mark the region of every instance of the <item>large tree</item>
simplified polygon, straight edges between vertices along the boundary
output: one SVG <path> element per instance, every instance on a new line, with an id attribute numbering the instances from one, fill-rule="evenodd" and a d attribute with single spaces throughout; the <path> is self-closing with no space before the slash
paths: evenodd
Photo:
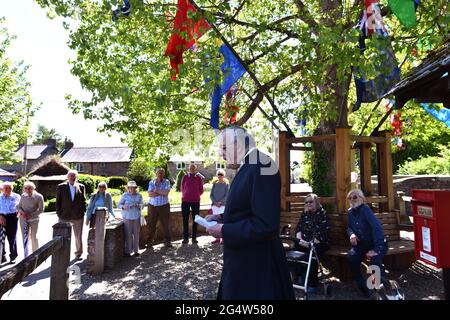
<path id="1" fill-rule="evenodd" d="M 77 52 L 77 58 L 72 63 L 72 73 L 78 76 L 83 87 L 93 93 L 90 101 L 80 101 L 71 96 L 71 106 L 75 112 L 83 112 L 85 117 L 106 120 L 105 130 L 117 130 L 124 133 L 138 153 L 149 152 L 154 155 L 159 147 L 165 156 L 180 139 L 170 139 L 172 132 L 178 128 L 191 128 L 197 124 L 207 129 L 210 109 L 209 95 L 214 86 L 214 81 L 205 82 L 205 78 L 215 79 L 221 63 L 220 59 L 215 59 L 220 44 L 215 40 L 222 36 L 234 49 L 250 71 L 239 82 L 240 91 L 236 102 L 241 108 L 237 123 L 244 124 L 259 107 L 274 124 L 284 130 L 284 121 L 295 130 L 296 119 L 305 117 L 316 134 L 334 133 L 336 126 L 348 126 L 348 112 L 355 101 L 352 74 L 353 67 L 359 67 L 370 77 L 379 69 L 380 59 L 376 58 L 379 41 L 374 38 L 368 40 L 365 55 L 361 55 L 357 46 L 359 34 L 355 26 L 364 2 L 360 0 L 271 0 L 247 1 L 198 0 L 199 11 L 192 19 L 204 17 L 215 27 L 200 39 L 196 50 L 187 50 L 177 81 L 170 81 L 169 59 L 162 56 L 172 31 L 172 23 L 176 8 L 176 1 L 152 0 L 130 0 L 132 11 L 129 17 L 112 22 L 112 5 L 122 1 L 98 0 L 35 0 L 49 10 L 50 15 L 59 15 L 67 18 L 64 25 L 70 32 L 69 46 Z M 393 49 L 404 73 L 427 54 L 427 50 L 438 46 L 449 34 L 449 5 L 447 0 L 421 1 L 417 14 L 419 23 L 411 29 L 404 28 L 387 7 L 387 1 L 381 1 L 385 23 L 388 27 Z M 334 145 L 317 146 L 316 161 L 326 166 L 320 170 L 326 174 L 315 177 L 319 193 L 332 193 L 333 186 L 320 190 L 320 181 L 334 181 Z M 356 116 L 365 118 L 372 106 L 361 107 Z"/>
<path id="2" fill-rule="evenodd" d="M 28 121 L 33 112 L 33 108 L 30 93 L 30 85 L 26 79 L 25 75 L 27 68 L 22 62 L 16 63 L 7 56 L 7 50 L 13 38 L 2 25 L 4 21 L 0 16 L 0 162 L 5 163 L 12 162 L 14 153 L 20 143 L 24 142 L 28 133 Z"/>

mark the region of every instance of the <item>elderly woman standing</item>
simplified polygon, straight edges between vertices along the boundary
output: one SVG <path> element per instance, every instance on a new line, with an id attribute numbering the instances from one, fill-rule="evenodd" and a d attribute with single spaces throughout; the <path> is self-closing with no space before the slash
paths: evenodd
<path id="1" fill-rule="evenodd" d="M 36 191 L 36 187 L 34 183 L 29 181 L 25 181 L 23 188 L 23 193 L 21 196 L 18 206 L 18 214 L 20 225 L 22 232 L 24 248 L 24 256 L 27 257 L 28 255 L 28 239 L 31 239 L 32 247 L 32 252 L 36 251 L 39 247 L 39 245 L 37 237 L 37 233 L 39 221 L 39 215 L 43 212 L 44 208 L 44 199 L 42 195 Z"/>
<path id="2" fill-rule="evenodd" d="M 91 195 L 89 205 L 87 209 L 86 216 L 86 225 L 94 226 L 96 209 L 100 207 L 105 207 L 108 209 L 108 213 L 115 218 L 113 208 L 113 204 L 112 197 L 110 193 L 105 190 L 107 190 L 107 186 L 106 182 L 100 182 L 98 185 L 98 192 Z"/>
<path id="3" fill-rule="evenodd" d="M 313 241 L 315 245 L 316 252 L 320 260 L 329 245 L 329 239 L 330 225 L 325 211 L 320 203 L 319 198 L 316 194 L 311 193 L 305 197 L 305 209 L 300 218 L 296 228 L 296 236 L 300 241 L 300 246 L 299 250 L 306 252 L 302 260 L 308 261 L 310 248 L 309 247 L 309 243 Z M 318 262 L 313 258 L 308 281 L 308 287 L 310 287 L 312 291 L 317 287 L 318 281 Z M 303 285 L 306 277 L 307 264 L 297 264 L 295 272 L 300 274 L 297 282 L 301 285 Z"/>
<path id="4" fill-rule="evenodd" d="M 212 202 L 212 206 L 214 206 L 218 208 L 224 207 L 226 202 L 227 197 L 229 188 L 229 184 L 225 178 L 225 172 L 222 168 L 217 171 L 217 180 L 214 181 L 212 187 L 210 195 L 210 198 Z M 221 243 L 221 239 L 217 238 L 211 243 Z"/>
<path id="5" fill-rule="evenodd" d="M 122 209 L 122 216 L 124 223 L 125 234 L 126 242 L 125 253 L 125 257 L 130 257 L 132 248 L 133 246 L 134 256 L 139 256 L 139 235 L 141 224 L 140 225 L 141 215 L 141 211 L 144 205 L 142 195 L 137 192 L 137 185 L 135 181 L 128 181 L 127 188 L 128 192 L 124 193 L 118 203 L 118 208 Z"/>
<path id="6" fill-rule="evenodd" d="M 381 272 L 381 276 L 385 275 L 382 265 L 383 259 L 387 252 L 388 248 L 381 223 L 375 216 L 373 212 L 365 202 L 365 197 L 362 191 L 358 189 L 354 189 L 349 192 L 348 197 L 351 206 L 348 212 L 348 227 L 347 232 L 352 248 L 348 253 L 347 259 L 351 269 L 353 277 L 356 282 L 358 287 L 362 294 L 366 298 L 370 296 L 370 292 L 360 272 L 360 265 L 366 259 L 370 260 L 370 264 L 378 266 Z"/>

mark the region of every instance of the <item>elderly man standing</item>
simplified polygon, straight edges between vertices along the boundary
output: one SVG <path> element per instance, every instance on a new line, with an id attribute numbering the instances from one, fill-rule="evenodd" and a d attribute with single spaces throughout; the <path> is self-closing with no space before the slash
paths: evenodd
<path id="1" fill-rule="evenodd" d="M 18 213 L 20 220 L 20 227 L 22 231 L 24 248 L 24 256 L 27 257 L 28 255 L 28 239 L 31 239 L 32 247 L 32 252 L 36 251 L 39 247 L 39 245 L 37 237 L 37 233 L 39 221 L 39 215 L 43 212 L 44 208 L 44 199 L 42 195 L 35 190 L 37 188 L 33 182 L 28 181 L 24 183 L 23 192 L 20 201 L 18 205 Z"/>
<path id="2" fill-rule="evenodd" d="M 86 203 L 85 186 L 77 182 L 78 171 L 74 170 L 70 170 L 67 174 L 67 182 L 59 184 L 57 188 L 56 207 L 56 212 L 60 222 L 70 222 L 73 228 L 75 238 L 76 250 L 75 255 L 77 260 L 81 260 L 81 256 L 83 252 L 82 241 L 83 222 L 86 209 Z"/>
<path id="3" fill-rule="evenodd" d="M 168 196 L 171 188 L 169 180 L 164 178 L 165 170 L 159 167 L 156 172 L 156 179 L 149 182 L 148 192 L 149 198 L 148 212 L 149 222 L 149 237 L 147 241 L 147 245 L 150 249 L 152 246 L 158 220 L 160 221 L 164 232 L 165 243 L 165 247 L 172 247 L 169 226 L 170 206 Z"/>
<path id="4" fill-rule="evenodd" d="M 223 256 L 223 267 L 221 281 L 219 286 L 218 299 L 270 299 L 294 299 L 294 293 L 284 251 L 279 234 L 280 208 L 280 192 L 281 184 L 278 168 L 272 159 L 267 155 L 256 149 L 254 139 L 243 128 L 232 126 L 225 129 L 219 137 L 223 159 L 227 161 L 229 168 L 239 169 L 230 187 L 223 216 L 223 222 L 207 229 L 210 234 L 217 238 L 223 238 L 224 243 Z"/>
<path id="5" fill-rule="evenodd" d="M 192 211 L 192 243 L 195 244 L 199 242 L 196 240 L 197 230 L 197 225 L 194 221 L 194 217 L 199 214 L 200 204 L 200 199 L 203 192 L 203 182 L 201 176 L 197 172 L 197 166 L 194 164 L 189 164 L 189 172 L 182 179 L 181 185 L 182 201 L 183 231 L 184 241 L 183 239 L 182 244 L 188 244 L 189 234 L 189 219 L 191 209 Z"/>
<path id="6" fill-rule="evenodd" d="M 20 195 L 12 192 L 13 188 L 13 184 L 10 182 L 4 182 L 3 185 L 3 191 L 0 197 L 0 228 L 4 228 L 1 233 L 5 232 L 3 236 L 0 235 L 2 242 L 0 246 L 2 249 L 0 263 L 6 262 L 5 239 L 5 235 L 8 240 L 10 251 L 10 263 L 14 264 L 18 254 L 17 253 L 16 237 L 17 231 L 17 224 L 18 220 L 17 215 L 17 207 L 19 203 L 20 199 Z"/>

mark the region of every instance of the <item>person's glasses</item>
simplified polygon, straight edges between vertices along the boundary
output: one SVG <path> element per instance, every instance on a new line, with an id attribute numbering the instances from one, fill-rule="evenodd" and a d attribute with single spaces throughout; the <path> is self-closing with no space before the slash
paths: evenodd
<path id="1" fill-rule="evenodd" d="M 24 190 L 29 190 L 33 188 L 30 187 L 24 187 Z"/>
<path id="2" fill-rule="evenodd" d="M 349 200 L 357 200 L 358 198 L 358 196 L 351 196 L 350 195 Z"/>
<path id="3" fill-rule="evenodd" d="M 311 201 L 305 201 L 305 204 L 312 204 L 315 202 Z"/>
<path id="4" fill-rule="evenodd" d="M 97 188 L 102 189 L 106 189 L 106 187 L 104 186 L 100 186 Z"/>
<path id="5" fill-rule="evenodd" d="M 223 176 L 223 174 L 218 174 L 218 176 Z"/>

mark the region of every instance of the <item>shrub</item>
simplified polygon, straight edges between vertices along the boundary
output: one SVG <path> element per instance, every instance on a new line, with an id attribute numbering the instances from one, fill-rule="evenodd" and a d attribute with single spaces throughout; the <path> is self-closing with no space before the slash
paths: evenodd
<path id="1" fill-rule="evenodd" d="M 176 186 L 176 191 L 179 192 L 181 191 L 181 182 L 184 175 L 186 175 L 185 171 L 183 169 L 179 171 L 177 175 Z"/>
<path id="2" fill-rule="evenodd" d="M 121 188 L 128 183 L 128 179 L 126 177 L 114 176 L 112 177 L 110 177 L 109 180 L 108 187 L 111 188 L 116 188 L 120 189 Z"/>
<path id="3" fill-rule="evenodd" d="M 20 194 L 24 193 L 23 192 L 24 181 L 25 182 L 29 180 L 25 177 L 21 177 L 13 182 L 13 192 Z"/>
<path id="4" fill-rule="evenodd" d="M 47 212 L 56 211 L 56 198 L 52 198 L 46 201 L 45 202 L 45 207 L 44 211 Z"/>
<path id="5" fill-rule="evenodd" d="M 439 156 L 422 157 L 418 159 L 405 162 L 404 164 L 400 166 L 397 172 L 399 174 L 413 175 L 428 174 L 450 174 L 450 165 L 449 167 L 450 159 L 450 143 L 446 146 L 440 146 L 439 149 L 440 149 Z"/>
<path id="6" fill-rule="evenodd" d="M 135 158 L 131 161 L 129 169 L 127 173 L 128 179 L 136 181 L 137 185 L 144 189 L 147 189 L 149 181 L 155 176 L 155 173 L 152 171 L 144 158 Z"/>
<path id="7" fill-rule="evenodd" d="M 96 188 L 96 184 L 94 179 L 92 176 L 88 175 L 80 174 L 77 179 L 79 183 L 83 184 L 85 187 L 85 192 L 87 197 L 91 194 L 93 193 Z"/>

